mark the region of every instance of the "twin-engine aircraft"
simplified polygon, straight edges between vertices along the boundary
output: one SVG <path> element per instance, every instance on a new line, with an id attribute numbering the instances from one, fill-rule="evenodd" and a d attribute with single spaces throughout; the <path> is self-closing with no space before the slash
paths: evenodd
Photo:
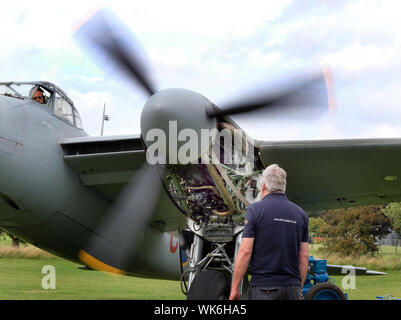
<path id="1" fill-rule="evenodd" d="M 101 10 L 80 26 L 75 35 L 89 47 L 100 52 L 122 69 L 150 95 L 141 113 L 141 131 L 139 135 L 90 137 L 84 132 L 77 109 L 64 91 L 50 82 L 0 82 L 0 227 L 40 248 L 93 269 L 132 276 L 166 279 L 181 279 L 183 291 L 192 299 L 216 299 L 228 297 L 234 262 L 241 238 L 246 210 L 250 203 L 258 200 L 260 172 L 269 165 L 276 162 L 288 172 L 287 197 L 310 213 L 319 210 L 401 201 L 400 170 L 401 156 L 401 139 L 381 139 L 273 142 L 252 139 L 232 120 L 231 115 L 256 112 L 267 117 L 271 115 L 315 117 L 331 107 L 332 100 L 328 72 L 317 73 L 285 86 L 279 91 L 269 92 L 220 108 L 203 96 L 190 90 L 176 88 L 158 91 L 151 82 L 137 53 L 126 49 L 129 39 L 120 40 L 117 24 L 104 23 L 111 17 Z M 246 295 L 247 281 L 245 276 L 242 289 Z M 39 91 L 43 98 L 36 99 Z"/>

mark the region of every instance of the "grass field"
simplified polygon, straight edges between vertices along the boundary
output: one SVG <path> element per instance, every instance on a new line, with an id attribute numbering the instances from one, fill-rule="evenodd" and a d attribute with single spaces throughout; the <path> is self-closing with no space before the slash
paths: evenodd
<path id="1" fill-rule="evenodd" d="M 9 240 L 0 242 L 0 299 L 21 300 L 36 300 L 51 299 L 62 300 L 77 299 L 81 300 L 112 299 L 128 299 L 147 300 L 158 299 L 179 300 L 187 298 L 182 294 L 179 281 L 159 280 L 120 276 L 113 276 L 104 273 L 79 269 L 77 264 L 62 259 L 51 255 L 31 246 L 23 246 L 19 249 L 11 248 Z M 390 294 L 395 297 L 401 298 L 401 271 L 397 264 L 390 266 L 383 263 L 382 266 L 388 274 L 384 276 L 356 276 L 356 289 L 343 290 L 348 293 L 349 300 L 376 300 L 376 296 L 385 296 Z M 54 266 L 56 273 L 56 289 L 42 289 L 42 279 L 47 275 L 42 273 L 42 268 L 47 265 Z M 341 287 L 343 276 L 334 276 L 335 284 Z M 386 252 L 384 260 L 393 259 L 392 252 Z M 328 262 L 337 265 L 339 261 L 332 261 L 328 258 Z M 364 261 L 356 261 L 357 263 L 345 263 L 356 265 Z M 316 245 L 310 253 L 315 254 Z M 382 271 L 377 268 L 373 270 Z M 386 248 L 387 251 L 392 249 Z"/>
<path id="2" fill-rule="evenodd" d="M 133 277 L 117 276 L 95 271 L 84 270 L 77 268 L 81 265 L 57 257 L 32 246 L 22 246 L 18 249 L 12 248 L 10 239 L 0 239 L 0 299 L 23 300 L 32 299 L 38 300 L 49 299 L 63 300 L 68 299 L 90 300 L 101 299 L 143 299 L 147 300 L 156 299 L 170 299 L 174 300 L 187 298 L 181 291 L 179 281 L 146 279 Z M 56 274 L 56 289 L 42 289 L 42 279 L 48 274 L 42 274 L 42 268 L 47 265 L 54 266 Z"/>
<path id="3" fill-rule="evenodd" d="M 173 281 L 159 280 L 120 276 L 113 276 L 103 273 L 94 271 L 80 270 L 77 264 L 57 258 L 53 259 L 33 259 L 11 258 L 0 259 L 0 299 L 34 299 L 38 300 L 45 299 L 148 299 L 184 299 L 185 297 L 181 292 L 179 282 Z M 44 290 L 42 287 L 42 279 L 47 275 L 42 273 L 42 268 L 47 265 L 54 266 L 56 273 L 56 289 L 50 289 Z"/>

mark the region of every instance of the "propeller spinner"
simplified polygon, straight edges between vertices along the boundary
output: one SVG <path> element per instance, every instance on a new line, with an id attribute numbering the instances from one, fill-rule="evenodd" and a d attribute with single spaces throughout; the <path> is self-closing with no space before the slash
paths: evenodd
<path id="1" fill-rule="evenodd" d="M 164 148 L 164 154 L 158 154 L 158 158 L 165 160 L 164 163 L 175 164 L 187 164 L 181 163 L 178 151 L 186 144 L 195 144 L 188 147 L 199 152 L 192 154 L 192 158 L 186 158 L 187 162 L 199 160 L 200 155 L 206 152 L 210 145 L 210 139 L 199 139 L 202 135 L 202 131 L 207 133 L 217 128 L 217 123 L 215 118 L 211 118 L 206 115 L 214 110 L 211 102 L 201 95 L 195 92 L 184 89 L 166 89 L 159 92 L 150 97 L 144 106 L 141 115 L 141 132 L 146 146 L 149 152 L 152 153 L 152 148 L 155 138 L 160 139 L 165 139 L 165 141 L 158 141 L 158 153 Z"/>

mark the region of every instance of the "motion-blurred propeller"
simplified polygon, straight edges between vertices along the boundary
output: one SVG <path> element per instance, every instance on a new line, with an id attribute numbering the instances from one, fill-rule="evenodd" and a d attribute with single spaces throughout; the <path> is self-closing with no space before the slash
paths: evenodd
<path id="1" fill-rule="evenodd" d="M 88 50 L 95 54 L 105 55 L 110 60 L 102 62 L 100 67 L 104 69 L 106 64 L 114 63 L 132 79 L 136 80 L 144 88 L 148 95 L 153 95 L 156 91 L 155 87 L 151 80 L 149 73 L 146 67 L 144 52 L 141 55 L 139 42 L 135 40 L 134 35 L 117 19 L 113 15 L 110 11 L 103 9 L 98 11 L 82 24 L 80 24 L 74 34 L 77 40 Z"/>
<path id="2" fill-rule="evenodd" d="M 161 186 L 160 179 L 155 167 L 145 163 L 137 173 L 121 194 L 115 205 L 101 222 L 94 235 L 90 238 L 85 247 L 81 251 L 79 255 L 79 259 L 91 268 L 98 270 L 120 274 L 123 274 L 127 272 L 144 266 L 144 262 L 137 253 L 138 247 L 141 242 L 145 230 L 145 226 L 149 223 L 154 211 L 155 207 L 158 202 Z M 163 168 L 160 168 L 160 174 L 163 174 Z"/>
<path id="3" fill-rule="evenodd" d="M 137 253 L 138 246 L 142 239 L 146 225 L 150 222 L 155 206 L 159 200 L 161 184 L 156 167 L 145 163 L 141 169 L 137 172 L 133 180 L 125 187 L 116 203 L 102 220 L 95 232 L 88 240 L 86 246 L 79 252 L 79 259 L 91 268 L 104 271 L 120 274 L 143 266 L 144 262 Z M 106 9 L 102 9 L 94 14 L 76 29 L 74 36 L 84 48 L 92 54 L 96 54 L 95 60 L 99 62 L 99 55 L 107 57 L 108 61 L 103 61 L 101 67 L 107 68 L 110 63 L 116 66 L 127 74 L 133 81 L 138 82 L 146 91 L 148 95 L 153 95 L 156 91 L 147 70 L 144 55 L 140 53 L 139 44 L 123 25 Z M 159 168 L 159 173 L 163 175 L 163 168 Z"/>
<path id="4" fill-rule="evenodd" d="M 289 79 L 282 83 L 278 89 L 276 85 L 252 94 L 245 98 L 239 99 L 235 102 L 227 105 L 222 108 L 216 108 L 212 111 L 208 113 L 208 117 L 219 117 L 225 115 L 234 115 L 248 113 L 259 110 L 267 117 L 277 116 L 281 119 L 285 119 L 298 120 L 305 117 L 309 119 L 317 117 L 329 109 L 334 109 L 333 101 L 328 95 L 329 79 L 331 80 L 330 70 L 326 68 L 323 70 L 319 70 L 309 74 L 303 73 L 301 77 Z"/>

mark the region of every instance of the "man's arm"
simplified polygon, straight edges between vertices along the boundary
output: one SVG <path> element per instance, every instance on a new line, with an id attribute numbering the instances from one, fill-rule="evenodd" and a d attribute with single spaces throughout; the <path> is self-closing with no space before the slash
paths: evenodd
<path id="1" fill-rule="evenodd" d="M 299 270 L 301 278 L 301 288 L 302 288 L 307 276 L 309 259 L 309 249 L 308 242 L 301 242 L 300 246 L 299 257 Z"/>
<path id="2" fill-rule="evenodd" d="M 242 238 L 241 244 L 237 254 L 234 269 L 232 284 L 230 297 L 229 300 L 236 300 L 240 299 L 240 292 L 239 287 L 242 280 L 246 273 L 253 250 L 254 238 Z"/>

